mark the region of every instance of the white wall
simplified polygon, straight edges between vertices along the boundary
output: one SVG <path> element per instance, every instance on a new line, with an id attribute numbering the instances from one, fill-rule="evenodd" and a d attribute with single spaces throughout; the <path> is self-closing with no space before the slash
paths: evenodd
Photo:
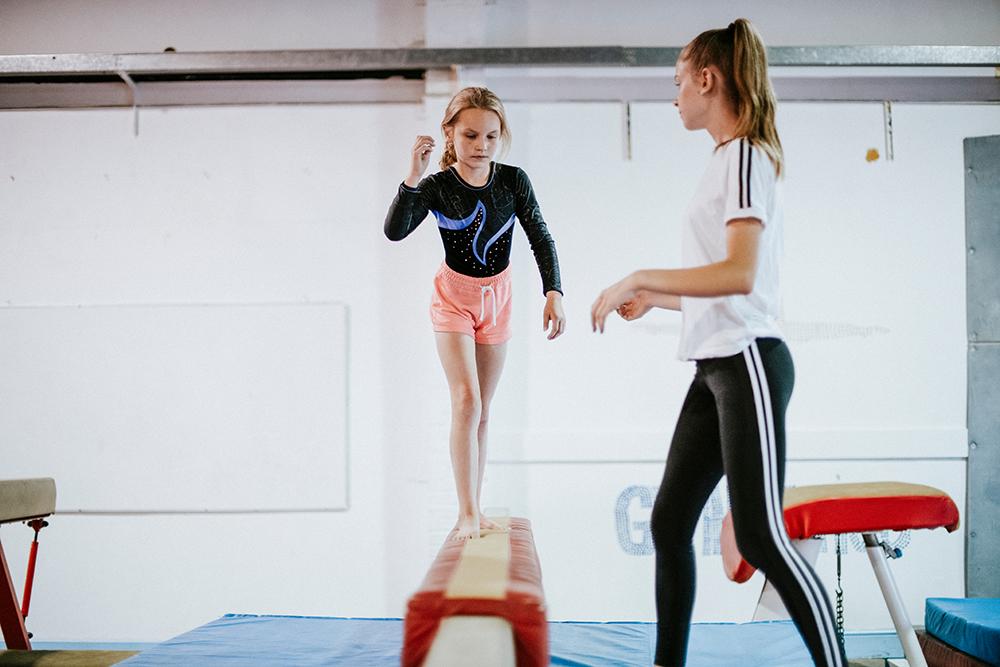
<path id="1" fill-rule="evenodd" d="M 447 392 L 426 317 L 431 277 L 441 255 L 437 231 L 428 222 L 403 244 L 389 244 L 380 233 L 384 210 L 403 174 L 411 135 L 435 129 L 444 102 L 431 98 L 425 106 L 274 107 L 141 110 L 139 137 L 132 137 L 130 110 L 4 112 L 0 121 L 0 304 L 17 305 L 343 301 L 351 308 L 349 510 L 343 513 L 123 517 L 58 515 L 44 532 L 30 625 L 38 640 L 161 640 L 228 612 L 398 616 L 453 518 L 454 500 L 445 448 L 448 425 Z M 586 314 L 596 291 L 631 268 L 676 263 L 679 217 L 709 150 L 705 137 L 684 133 L 668 105 L 633 105 L 634 159 L 623 160 L 620 107 L 608 104 L 510 105 L 515 144 L 507 160 L 528 169 L 563 261 L 569 332 L 553 344 L 541 338 L 538 276 L 522 237 L 515 243 L 515 337 L 495 407 L 494 443 L 485 502 L 533 518 L 553 618 L 651 618 L 652 558 L 627 554 L 619 544 L 615 511 L 620 492 L 631 486 L 654 486 L 691 368 L 673 360 L 678 323 L 667 313 L 627 326 L 615 322 L 603 338 L 589 334 Z M 799 375 L 790 417 L 790 483 L 895 477 L 937 484 L 963 501 L 965 443 L 964 228 L 961 137 L 1000 133 L 998 107 L 895 106 L 896 161 L 864 162 L 867 148 L 882 148 L 881 106 L 873 105 L 783 105 L 779 122 L 788 157 L 785 317 Z M 873 43 L 987 44 L 998 33 L 998 3 L 846 3 L 830 15 L 829 5 L 704 3 L 697 11 L 662 3 L 634 3 L 617 15 L 594 3 L 453 3 L 365 3 L 278 3 L 24 2 L 0 2 L 0 50 L 5 53 L 250 49 L 474 45 L 635 44 L 674 45 L 741 12 L 755 18 L 770 44 Z M 926 595 L 962 595 L 961 536 L 919 535 L 899 568 L 911 614 L 919 620 Z M 698 620 L 744 620 L 755 592 L 723 582 L 717 556 L 702 554 Z M 21 581 L 30 530 L 16 524 L 0 530 L 16 581 Z M 871 580 L 847 620 L 850 628 L 889 627 L 870 595 Z M 424 31 L 426 14 L 469 12 L 479 24 L 470 38 L 436 20 Z M 510 10 L 530 21 L 488 18 Z M 0 433 L 0 461 L 11 452 Z M 829 556 L 820 566 L 829 585 Z"/>
<path id="2" fill-rule="evenodd" d="M 45 530 L 30 625 L 38 638 L 160 640 L 229 611 L 385 615 L 383 515 L 382 387 L 368 379 L 378 375 L 383 358 L 366 337 L 380 330 L 379 257 L 383 243 L 380 214 L 389 184 L 379 180 L 382 141 L 397 146 L 405 135 L 393 131 L 411 115 L 407 108 L 352 106 L 338 107 L 173 109 L 142 112 L 140 137 L 133 137 L 129 111 L 0 113 L 4 142 L 0 277 L 4 305 L 49 307 L 66 305 L 285 303 L 342 302 L 349 307 L 351 328 L 349 406 L 351 453 L 349 470 L 330 469 L 331 487 L 344 472 L 350 478 L 351 510 L 339 513 L 117 517 L 61 515 Z M 57 439 L 84 450 L 98 445 L 71 428 L 59 403 L 73 401 L 62 386 L 54 386 L 48 413 Z M 283 481 L 286 497 L 298 496 L 302 484 L 323 496 L 322 478 L 293 464 Z M 19 580 L 27 529 L 3 526 L 4 544 Z M 27 454 L 3 465 L 3 477 L 46 473 L 46 461 Z M 139 472 L 120 462 L 89 483 L 114 487 L 118 478 Z M 62 488 L 59 509 L 79 508 L 73 483 Z M 274 507 L 262 496 L 280 497 L 280 490 L 266 489 L 254 508 Z M 20 448 L 6 437 L 4 459 Z M 231 461 L 231 475 L 241 480 L 241 462 Z M 175 490 L 179 500 L 187 497 L 183 486 Z"/>

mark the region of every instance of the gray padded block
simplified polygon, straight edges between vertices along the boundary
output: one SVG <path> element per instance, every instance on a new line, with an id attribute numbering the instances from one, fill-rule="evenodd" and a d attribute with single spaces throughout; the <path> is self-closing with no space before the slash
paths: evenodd
<path id="1" fill-rule="evenodd" d="M 35 478 L 30 479 L 0 480 L 0 523 L 17 521 L 50 515 L 55 512 L 56 494 L 56 487 L 53 478 Z"/>
<path id="2" fill-rule="evenodd" d="M 966 525 L 967 535 L 966 571 L 966 592 L 969 597 L 1000 597 L 1000 571 L 997 567 L 997 555 L 1000 551 L 1000 463 L 1000 383 L 1000 281 L 997 268 L 1000 264 L 1000 136 L 966 138 L 964 142 L 965 157 L 967 268 L 968 366 L 968 422 L 969 442 Z"/>

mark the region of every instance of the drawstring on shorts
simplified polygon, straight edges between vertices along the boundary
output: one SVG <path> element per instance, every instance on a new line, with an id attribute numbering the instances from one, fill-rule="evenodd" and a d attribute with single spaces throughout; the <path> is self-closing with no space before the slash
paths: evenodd
<path id="1" fill-rule="evenodd" d="M 496 326 L 497 316 L 497 309 L 496 294 L 493 285 L 483 285 L 481 288 L 481 307 L 479 319 L 481 323 L 485 319 L 486 301 L 486 296 L 488 292 L 491 296 L 492 308 L 492 322 L 490 326 Z"/>

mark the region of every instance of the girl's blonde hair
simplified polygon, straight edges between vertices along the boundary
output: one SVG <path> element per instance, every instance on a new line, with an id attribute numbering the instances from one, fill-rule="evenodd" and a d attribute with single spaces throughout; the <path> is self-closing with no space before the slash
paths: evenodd
<path id="1" fill-rule="evenodd" d="M 453 144 L 447 137 L 445 128 L 453 126 L 461 112 L 469 108 L 488 110 L 496 113 L 500 121 L 500 133 L 503 150 L 507 149 L 511 141 L 511 134 L 502 102 L 496 94 L 484 87 L 466 87 L 458 92 L 450 101 L 445 111 L 444 117 L 441 123 L 441 128 L 445 141 L 445 149 L 440 159 L 439 165 L 443 171 L 458 161 Z"/>
<path id="2" fill-rule="evenodd" d="M 783 164 L 783 152 L 775 124 L 776 99 L 768 76 L 766 49 L 760 36 L 749 20 L 740 17 L 724 29 L 713 29 L 701 33 L 683 49 L 680 58 L 687 61 L 692 74 L 714 65 L 721 73 L 737 116 L 736 137 L 745 137 L 764 151 L 774 165 L 777 174 L 781 176 Z"/>

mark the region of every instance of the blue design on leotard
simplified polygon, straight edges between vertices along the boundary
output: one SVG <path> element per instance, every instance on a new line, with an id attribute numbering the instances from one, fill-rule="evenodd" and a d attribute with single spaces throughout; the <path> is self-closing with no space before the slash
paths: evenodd
<path id="1" fill-rule="evenodd" d="M 484 204 L 478 200 L 474 209 L 466 218 L 457 220 L 449 218 L 436 210 L 431 210 L 437 219 L 439 227 L 451 230 L 460 230 L 464 229 L 473 223 L 477 218 L 484 219 L 486 215 L 486 210 Z"/>
<path id="2" fill-rule="evenodd" d="M 481 257 L 478 253 L 477 248 L 479 235 L 483 228 L 481 225 L 473 240 L 473 254 L 478 261 L 485 266 L 486 262 L 485 258 L 490 246 L 496 242 L 498 238 L 506 232 L 514 223 L 516 215 L 512 214 L 507 222 L 487 241 Z"/>

